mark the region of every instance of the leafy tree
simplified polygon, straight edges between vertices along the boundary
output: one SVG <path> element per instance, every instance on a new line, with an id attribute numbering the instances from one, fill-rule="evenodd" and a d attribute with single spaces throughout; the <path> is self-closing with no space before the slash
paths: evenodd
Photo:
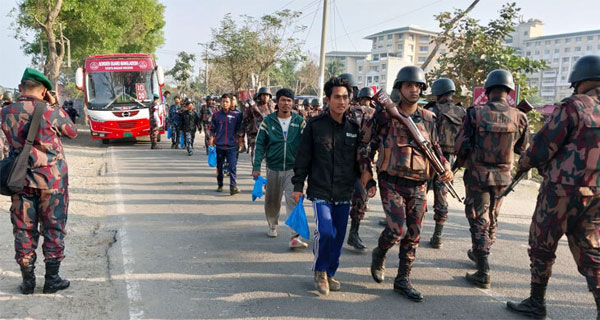
<path id="1" fill-rule="evenodd" d="M 296 88 L 298 80 L 296 70 L 300 61 L 299 59 L 284 59 L 271 68 L 268 74 L 271 84 L 292 89 Z"/>
<path id="2" fill-rule="evenodd" d="M 337 76 L 342 73 L 343 73 L 344 69 L 343 64 L 340 60 L 336 59 L 334 59 L 325 65 L 325 79 Z"/>
<path id="3" fill-rule="evenodd" d="M 473 87 L 483 85 L 487 74 L 494 69 L 506 69 L 512 73 L 516 83 L 519 85 L 521 98 L 527 98 L 535 94 L 535 88 L 530 88 L 526 82 L 526 74 L 536 72 L 548 68 L 544 60 L 533 60 L 529 58 L 517 56 L 515 49 L 505 45 L 505 41 L 516 26 L 520 9 L 516 7 L 516 3 L 508 3 L 501 8 L 498 18 L 491 21 L 486 25 L 479 25 L 477 20 L 466 17 L 457 22 L 453 20 L 452 14 L 443 12 L 436 16 L 442 30 L 451 30 L 446 33 L 439 34 L 434 41 L 438 43 L 446 43 L 448 49 L 438 59 L 439 66 L 433 69 L 429 75 L 432 80 L 441 77 L 450 77 L 455 83 L 457 88 L 456 95 L 458 99 L 466 103 L 470 103 L 472 96 Z M 449 28 L 450 23 L 457 23 Z M 456 14 L 461 14 L 458 10 Z"/>
<path id="4" fill-rule="evenodd" d="M 313 95 L 317 95 L 319 87 L 318 81 L 319 73 L 320 72 L 318 63 L 315 57 L 310 57 L 304 61 L 300 68 L 297 72 L 298 84 L 298 94 Z"/>
<path id="5" fill-rule="evenodd" d="M 165 7 L 156 0 L 130 0 L 126 1 L 112 0 L 22 0 L 12 12 L 14 20 L 15 37 L 21 41 L 24 53 L 31 56 L 33 64 L 40 64 L 40 44 L 43 43 L 44 72 L 49 75 L 52 81 L 56 84 L 65 55 L 65 40 L 61 35 L 70 40 L 71 56 L 76 67 L 82 65 L 85 58 L 90 55 L 110 53 L 132 53 L 139 52 L 154 53 L 155 49 L 164 42 L 162 29 L 165 24 L 163 16 Z M 52 26 L 41 26 L 52 22 Z"/>
<path id="6" fill-rule="evenodd" d="M 189 96 L 190 83 L 192 79 L 194 66 L 192 65 L 195 60 L 195 55 L 183 51 L 178 53 L 178 57 L 173 68 L 166 72 L 166 75 L 171 75 L 177 84 L 177 89 L 182 92 L 187 93 Z"/>

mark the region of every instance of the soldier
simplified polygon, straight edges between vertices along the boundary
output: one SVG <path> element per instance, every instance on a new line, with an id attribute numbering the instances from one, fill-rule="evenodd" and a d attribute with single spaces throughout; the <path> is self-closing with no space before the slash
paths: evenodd
<path id="1" fill-rule="evenodd" d="M 180 97 L 176 96 L 174 99 L 174 103 L 169 109 L 168 115 L 169 121 L 171 128 L 171 138 L 172 142 L 171 149 L 179 149 L 180 130 L 179 126 L 180 122 L 180 116 L 181 110 L 180 104 L 181 102 Z"/>
<path id="2" fill-rule="evenodd" d="M 375 152 L 379 153 L 377 168 L 380 194 L 387 221 L 387 225 L 379 237 L 378 245 L 372 252 L 371 275 L 378 284 L 384 281 L 386 252 L 397 243 L 400 243 L 398 272 L 394 282 L 395 291 L 413 301 L 419 302 L 423 300 L 422 294 L 413 287 L 410 281 L 410 274 L 419 242 L 421 229 L 426 209 L 426 183 L 433 174 L 429 161 L 417 147 L 407 128 L 400 122 L 390 117 L 387 111 L 378 106 L 374 116 L 362 127 L 358 151 L 358 158 L 361 174 L 361 185 L 365 188 L 373 176 L 371 165 Z M 400 99 L 398 106 L 399 111 L 412 119 L 423 136 L 429 142 L 446 169 L 446 173 L 438 178 L 443 181 L 451 181 L 453 177 L 450 165 L 443 156 L 437 141 L 437 132 L 435 124 L 435 114 L 418 106 L 418 101 L 423 92 L 427 88 L 424 71 L 417 66 L 406 66 L 399 70 L 392 89 L 398 92 Z M 374 186 L 368 190 L 374 195 Z"/>
<path id="3" fill-rule="evenodd" d="M 311 102 L 311 107 L 307 113 L 307 121 L 317 116 L 321 113 L 320 106 L 321 108 L 321 104 L 319 100 L 320 99 L 314 98 Z"/>
<path id="4" fill-rule="evenodd" d="M 9 146 L 9 145 L 3 132 L 1 130 L 0 133 L 0 160 L 8 156 Z M 12 103 L 13 96 L 11 92 L 6 90 L 3 94 L 2 99 L 2 104 L 0 108 L 0 109 Z M 1 121 L 0 124 L 1 126 Z"/>
<path id="5" fill-rule="evenodd" d="M 439 143 L 445 158 L 453 165 L 455 160 L 455 153 L 454 146 L 456 137 L 461 126 L 466 113 L 465 109 L 454 104 L 452 100 L 453 95 L 456 89 L 452 80 L 447 78 L 441 78 L 433 82 L 432 87 L 432 94 L 436 100 L 429 104 L 429 110 L 435 113 L 437 118 L 436 126 L 438 131 Z M 430 244 L 432 248 L 440 248 L 442 245 L 442 237 L 443 227 L 448 215 L 447 191 L 444 184 L 435 180 L 431 182 L 434 192 L 434 219 L 436 223 L 434 233 L 430 240 Z"/>
<path id="6" fill-rule="evenodd" d="M 158 109 L 160 97 L 158 94 L 153 94 L 153 102 L 150 104 L 149 109 L 150 136 L 151 145 L 151 149 L 160 149 L 157 145 L 157 138 L 159 129 L 158 128 Z"/>
<path id="7" fill-rule="evenodd" d="M 276 110 L 271 102 L 271 97 L 272 95 L 268 87 L 261 87 L 257 93 L 257 101 L 256 105 L 251 107 L 246 110 L 244 124 L 246 130 L 248 142 L 248 147 L 247 151 L 251 152 L 251 157 L 254 158 L 254 151 L 256 138 L 260 124 L 265 117 Z"/>
<path id="8" fill-rule="evenodd" d="M 202 106 L 199 115 L 202 126 L 205 136 L 205 150 L 208 155 L 208 147 L 210 144 L 210 124 L 212 116 L 217 110 L 215 98 L 209 95 L 206 98 L 206 104 Z"/>
<path id="9" fill-rule="evenodd" d="M 514 153 L 521 154 L 526 148 L 528 132 L 527 128 L 528 124 L 526 115 L 517 109 L 509 106 L 507 102 L 507 96 L 515 87 L 512 75 L 506 70 L 498 69 L 489 73 L 484 85 L 489 102 L 485 105 L 468 108 L 464 123 L 459 132 L 455 145 L 455 150 L 457 155 L 458 167 L 464 166 L 466 170 L 463 178 L 466 190 L 465 211 L 470 227 L 473 248 L 468 251 L 468 257 L 477 263 L 477 272 L 472 274 L 467 273 L 466 279 L 473 284 L 481 288 L 489 288 L 491 283 L 489 272 L 488 256 L 495 239 L 497 228 L 497 220 L 502 200 L 495 197 L 502 193 L 511 180 L 510 171 L 513 163 Z"/>
<path id="10" fill-rule="evenodd" d="M 359 90 L 357 84 L 353 75 L 349 73 L 343 73 L 338 76 L 339 77 L 345 79 L 351 84 L 352 90 L 352 97 L 350 102 L 351 106 L 354 106 L 359 105 L 358 98 L 359 94 Z"/>
<path id="11" fill-rule="evenodd" d="M 12 103 L 13 97 L 13 96 L 12 92 L 8 91 L 6 91 L 3 93 L 2 100 L 2 107 L 6 106 Z"/>
<path id="12" fill-rule="evenodd" d="M 351 219 L 351 227 L 348 236 L 347 244 L 351 246 L 355 249 L 361 251 L 365 250 L 366 248 L 361 239 L 358 232 L 359 231 L 360 223 L 364 216 L 369 198 L 365 189 L 360 184 L 360 179 L 357 178 L 352 196 L 351 203 L 350 217 Z M 374 95 L 374 90 L 369 87 L 365 87 L 360 90 L 357 101 L 360 101 L 360 105 L 352 105 L 350 108 L 360 128 L 371 118 L 374 113 L 374 109 L 370 107 L 371 100 Z"/>
<path id="13" fill-rule="evenodd" d="M 541 186 L 529 233 L 529 255 L 531 262 L 531 296 L 520 303 L 507 302 L 507 306 L 509 310 L 531 317 L 542 318 L 546 316 L 545 293 L 555 259 L 555 253 L 561 237 L 566 234 L 568 239 L 568 243 L 580 273 L 586 278 L 589 291 L 593 294 L 597 308 L 597 318 L 600 319 L 600 274 L 598 224 L 600 217 L 600 163 L 597 158 L 600 153 L 600 56 L 588 55 L 578 59 L 572 69 L 569 79 L 575 94 L 563 100 L 539 132 L 533 137 L 531 145 L 518 162 L 518 171 L 526 171 L 532 168 L 538 168 L 544 179 Z"/>
<path id="14" fill-rule="evenodd" d="M 15 241 L 15 258 L 20 267 L 23 281 L 19 290 L 24 294 L 33 294 L 36 280 L 34 272 L 39 235 L 42 234 L 44 241 L 42 245 L 46 269 L 43 293 L 52 293 L 68 288 L 70 283 L 58 275 L 61 262 L 64 257 L 64 241 L 68 207 L 68 171 L 62 143 L 59 136 L 73 138 L 77 137 L 77 129 L 63 109 L 58 106 L 58 98 L 51 94 L 52 84 L 41 72 L 26 68 L 19 86 L 21 95 L 17 101 L 3 108 L 0 113 L 1 127 L 9 142 L 11 155 L 16 156 L 24 147 L 28 129 L 35 109 L 40 108 L 43 112 L 39 128 L 32 145 L 27 173 L 23 190 L 12 196 L 10 213 Z"/>

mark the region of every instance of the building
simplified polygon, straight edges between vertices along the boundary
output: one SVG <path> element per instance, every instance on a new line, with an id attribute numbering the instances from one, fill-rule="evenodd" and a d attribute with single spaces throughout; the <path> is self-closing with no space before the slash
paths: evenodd
<path id="1" fill-rule="evenodd" d="M 538 89 L 538 93 L 547 103 L 553 103 L 571 95 L 572 91 L 568 82 L 568 77 L 575 62 L 580 56 L 592 54 L 600 55 L 600 30 L 596 30 L 550 35 L 543 35 L 543 23 L 536 19 L 531 19 L 526 22 L 521 22 L 507 40 L 507 44 L 513 46 L 519 55 L 537 60 L 545 60 L 550 68 L 543 71 L 527 75 L 527 81 L 529 85 Z"/>
<path id="2" fill-rule="evenodd" d="M 327 59 L 340 59 L 345 61 L 345 71 L 354 75 L 360 87 L 367 86 L 375 86 L 379 89 L 384 88 L 390 93 L 397 73 L 401 68 L 407 65 L 422 65 L 425 61 L 433 48 L 432 39 L 436 36 L 437 32 L 426 30 L 414 25 L 383 31 L 364 37 L 372 42 L 371 52 L 331 52 L 326 54 Z M 437 55 L 425 70 L 427 72 L 436 66 Z M 442 46 L 437 54 L 443 53 L 446 47 Z"/>

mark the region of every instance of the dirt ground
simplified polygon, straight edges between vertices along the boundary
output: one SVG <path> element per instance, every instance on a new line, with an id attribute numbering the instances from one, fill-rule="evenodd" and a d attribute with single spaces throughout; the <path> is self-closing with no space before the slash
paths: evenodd
<path id="1" fill-rule="evenodd" d="M 62 264 L 60 273 L 62 277 L 71 281 L 71 288 L 55 294 L 42 294 L 44 269 L 43 256 L 41 249 L 42 239 L 40 239 L 36 268 L 37 286 L 35 293 L 26 297 L 17 290 L 21 280 L 19 268 L 14 259 L 13 239 L 9 213 L 11 199 L 0 195 L 0 278 L 0 319 L 106 319 L 111 318 L 111 311 L 117 302 L 115 289 L 110 278 L 110 264 L 107 252 L 115 239 L 115 231 L 108 229 L 107 212 L 111 208 L 110 201 L 112 194 L 110 180 L 106 177 L 107 163 L 107 149 L 98 141 L 92 140 L 88 128 L 79 125 L 79 135 L 75 140 L 63 139 L 67 161 L 69 167 L 70 193 L 69 215 L 67 224 L 66 249 L 66 257 Z"/>

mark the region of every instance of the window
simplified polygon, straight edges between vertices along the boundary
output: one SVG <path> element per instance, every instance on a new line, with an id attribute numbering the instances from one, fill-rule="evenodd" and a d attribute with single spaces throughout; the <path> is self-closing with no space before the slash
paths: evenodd
<path id="1" fill-rule="evenodd" d="M 380 56 L 382 58 L 386 57 L 389 55 L 386 53 L 381 53 Z"/>
<path id="2" fill-rule="evenodd" d="M 427 52 L 428 50 L 428 46 L 419 46 L 419 52 Z"/>
<path id="3" fill-rule="evenodd" d="M 564 52 L 570 52 L 570 48 L 568 47 L 566 48 L 564 48 Z"/>
<path id="4" fill-rule="evenodd" d="M 420 36 L 419 39 L 420 42 L 429 42 L 429 36 Z"/>
<path id="5" fill-rule="evenodd" d="M 580 36 L 578 37 L 576 37 L 575 40 L 577 42 L 581 42 L 582 41 L 582 37 Z"/>
<path id="6" fill-rule="evenodd" d="M 563 61 L 562 59 L 563 62 L 568 62 L 570 58 L 568 57 L 563 57 Z"/>
<path id="7" fill-rule="evenodd" d="M 361 72 L 362 72 L 362 66 L 358 66 L 358 71 Z"/>
<path id="8" fill-rule="evenodd" d="M 387 44 L 386 48 L 392 48 L 392 44 Z"/>
<path id="9" fill-rule="evenodd" d="M 379 54 L 374 54 L 373 57 L 373 61 L 378 61 L 379 59 Z"/>
<path id="10" fill-rule="evenodd" d="M 387 36 L 388 41 L 389 40 L 392 40 L 393 39 L 393 35 L 391 34 Z"/>
<path id="11" fill-rule="evenodd" d="M 372 71 L 373 71 L 377 72 L 378 70 L 378 66 L 374 66 L 372 67 Z"/>
<path id="12" fill-rule="evenodd" d="M 414 45 L 410 44 L 409 46 L 408 44 L 408 50 L 412 52 L 414 51 Z"/>
<path id="13" fill-rule="evenodd" d="M 374 82 L 377 82 L 375 83 L 379 82 L 379 76 L 374 76 Z"/>
<path id="14" fill-rule="evenodd" d="M 536 41 L 535 44 L 536 48 L 538 46 L 540 46 L 541 42 L 540 41 Z"/>
<path id="15" fill-rule="evenodd" d="M 528 31 L 524 31 L 523 35 L 526 36 L 528 36 Z"/>
<path id="16" fill-rule="evenodd" d="M 383 48 L 383 45 L 379 45 L 378 48 L 379 49 Z"/>
<path id="17" fill-rule="evenodd" d="M 529 43 L 528 41 L 526 44 L 526 47 L 530 47 L 531 45 L 530 41 Z"/>
<path id="18" fill-rule="evenodd" d="M 592 51 L 592 46 L 591 45 L 587 45 L 586 47 L 586 51 Z"/>
<path id="19" fill-rule="evenodd" d="M 381 71 L 386 70 L 386 64 L 384 63 L 385 64 L 381 64 L 381 68 L 383 70 Z"/>
<path id="20" fill-rule="evenodd" d="M 531 56 L 531 51 L 527 51 L 526 54 L 527 57 Z"/>
<path id="21" fill-rule="evenodd" d="M 564 81 L 566 80 L 566 76 L 561 76 L 561 80 Z"/>
<path id="22" fill-rule="evenodd" d="M 362 76 L 359 76 L 358 79 L 359 82 L 362 82 Z"/>
<path id="23" fill-rule="evenodd" d="M 397 46 L 397 49 L 403 49 L 403 43 L 399 43 Z"/>
<path id="24" fill-rule="evenodd" d="M 403 34 L 398 34 L 397 38 L 400 40 L 403 38 Z"/>
<path id="25" fill-rule="evenodd" d="M 565 41 L 565 43 L 570 43 L 571 41 L 571 39 L 570 38 L 566 38 Z"/>
<path id="26" fill-rule="evenodd" d="M 535 55 L 539 55 L 540 54 L 540 50 L 535 50 Z"/>
<path id="27" fill-rule="evenodd" d="M 588 36 L 587 39 L 588 41 L 592 41 L 593 40 L 593 36 Z"/>
<path id="28" fill-rule="evenodd" d="M 410 41 L 414 41 L 414 35 L 410 34 L 408 37 L 408 38 Z"/>
<path id="29" fill-rule="evenodd" d="M 413 62 L 414 60 L 414 56 L 412 55 L 408 55 L 407 58 L 410 62 Z"/>
<path id="30" fill-rule="evenodd" d="M 426 58 L 427 57 L 419 57 L 418 60 L 419 63 L 425 62 Z"/>
<path id="31" fill-rule="evenodd" d="M 559 62 L 559 58 L 553 58 L 553 63 L 558 63 Z"/>
<path id="32" fill-rule="evenodd" d="M 581 47 L 578 46 L 574 48 L 575 53 L 576 52 L 580 52 L 581 51 Z"/>
<path id="33" fill-rule="evenodd" d="M 554 53 L 557 54 L 560 52 L 560 49 L 556 48 L 555 50 L 554 48 Z"/>
<path id="34" fill-rule="evenodd" d="M 550 55 L 550 50 L 549 49 L 545 49 L 544 52 L 544 54 L 548 55 L 549 53 Z"/>
<path id="35" fill-rule="evenodd" d="M 556 39 L 554 43 L 556 44 L 560 44 L 561 42 L 561 40 L 560 39 Z"/>
<path id="36" fill-rule="evenodd" d="M 385 38 L 383 36 L 379 36 L 378 39 L 380 41 L 381 41 Z"/>
<path id="37" fill-rule="evenodd" d="M 545 43 L 545 45 L 550 45 L 551 43 L 551 41 L 550 40 L 546 40 Z"/>

